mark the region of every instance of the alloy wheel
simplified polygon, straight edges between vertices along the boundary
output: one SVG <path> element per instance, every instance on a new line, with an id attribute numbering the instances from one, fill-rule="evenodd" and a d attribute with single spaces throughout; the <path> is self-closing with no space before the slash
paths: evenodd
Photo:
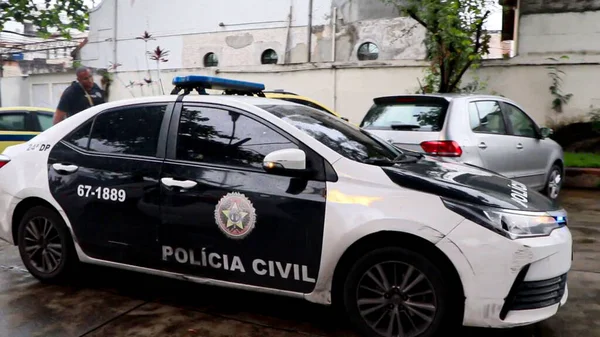
<path id="1" fill-rule="evenodd" d="M 24 249 L 27 258 L 32 266 L 39 272 L 45 274 L 49 274 L 58 269 L 63 258 L 63 245 L 59 233 L 56 228 L 50 220 L 44 217 L 35 217 L 30 220 L 25 227 L 24 238 Z"/>
<path id="2" fill-rule="evenodd" d="M 548 193 L 551 199 L 555 199 L 558 197 L 560 190 L 562 181 L 562 177 L 560 171 L 556 169 L 554 169 L 551 173 L 549 178 L 548 185 Z"/>
<path id="3" fill-rule="evenodd" d="M 437 298 L 433 287 L 426 275 L 413 266 L 399 261 L 390 261 L 377 264 L 365 272 L 358 283 L 357 294 L 357 304 L 361 316 L 368 325 L 381 336 L 390 337 L 418 336 L 429 328 L 435 317 L 437 310 Z"/>

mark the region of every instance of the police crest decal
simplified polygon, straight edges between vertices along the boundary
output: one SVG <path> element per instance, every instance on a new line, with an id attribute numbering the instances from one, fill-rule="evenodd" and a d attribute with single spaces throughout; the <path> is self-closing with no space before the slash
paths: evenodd
<path id="1" fill-rule="evenodd" d="M 222 232 L 227 236 L 234 239 L 241 239 L 247 236 L 254 228 L 256 220 L 256 212 L 250 200 L 243 194 L 236 192 L 230 192 L 221 198 L 217 204 L 214 213 L 216 222 Z"/>

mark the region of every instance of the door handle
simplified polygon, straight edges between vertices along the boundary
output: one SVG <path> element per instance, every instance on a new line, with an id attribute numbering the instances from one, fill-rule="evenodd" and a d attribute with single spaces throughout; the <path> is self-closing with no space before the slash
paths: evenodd
<path id="1" fill-rule="evenodd" d="M 164 185 L 171 187 L 178 187 L 184 189 L 188 189 L 193 187 L 197 185 L 197 181 L 186 180 L 184 181 L 180 180 L 176 180 L 172 178 L 162 178 L 161 181 Z"/>
<path id="2" fill-rule="evenodd" d="M 520 143 L 518 143 L 516 147 L 518 149 L 523 149 L 523 145 Z"/>
<path id="3" fill-rule="evenodd" d="M 480 142 L 478 146 L 478 147 L 482 149 L 486 149 L 487 147 L 487 146 L 484 142 Z"/>
<path id="4" fill-rule="evenodd" d="M 56 163 L 51 166 L 56 170 L 56 171 L 69 173 L 73 173 L 78 170 L 78 166 L 74 165 L 68 165 L 57 163 Z"/>

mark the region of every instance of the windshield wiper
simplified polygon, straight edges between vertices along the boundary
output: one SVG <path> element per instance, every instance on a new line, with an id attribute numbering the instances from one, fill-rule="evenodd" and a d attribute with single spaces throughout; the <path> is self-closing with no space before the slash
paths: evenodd
<path id="1" fill-rule="evenodd" d="M 403 153 L 401 153 L 393 159 L 391 159 L 383 157 L 367 158 L 368 159 L 363 160 L 364 163 L 369 164 L 387 166 L 392 166 L 399 163 L 406 163 L 407 161 L 407 156 Z M 420 158 L 422 157 L 417 157 Z"/>
<path id="2" fill-rule="evenodd" d="M 362 162 L 366 164 L 380 165 L 383 166 L 392 166 L 396 164 L 397 163 L 393 160 L 391 160 L 388 158 L 376 157 L 378 158 L 368 158 L 363 160 Z"/>
<path id="3" fill-rule="evenodd" d="M 422 153 L 416 151 L 408 150 L 405 149 L 404 153 L 409 155 L 412 156 L 417 157 L 419 159 L 424 157 L 426 156 Z"/>

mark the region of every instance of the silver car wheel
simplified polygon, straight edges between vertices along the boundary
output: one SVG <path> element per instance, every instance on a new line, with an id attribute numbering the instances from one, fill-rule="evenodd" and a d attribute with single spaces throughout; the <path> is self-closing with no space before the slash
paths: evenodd
<path id="1" fill-rule="evenodd" d="M 25 229 L 25 233 L 24 242 L 26 255 L 33 267 L 38 271 L 42 273 L 49 274 L 53 272 L 58 268 L 63 257 L 63 246 L 58 232 L 50 220 L 44 217 L 37 217 L 30 220 Z"/>
<path id="2" fill-rule="evenodd" d="M 437 310 L 437 300 L 435 291 L 429 279 L 420 271 L 411 265 L 396 261 L 390 261 L 377 264 L 368 270 L 361 278 L 358 284 L 357 295 L 357 303 L 360 314 L 366 323 L 381 336 L 391 337 L 396 336 L 417 336 L 427 330 L 434 320 Z"/>
<path id="3" fill-rule="evenodd" d="M 549 177 L 548 184 L 548 195 L 549 195 L 551 199 L 555 199 L 558 197 L 560 190 L 562 182 L 562 178 L 561 173 L 558 169 L 553 169 Z"/>

